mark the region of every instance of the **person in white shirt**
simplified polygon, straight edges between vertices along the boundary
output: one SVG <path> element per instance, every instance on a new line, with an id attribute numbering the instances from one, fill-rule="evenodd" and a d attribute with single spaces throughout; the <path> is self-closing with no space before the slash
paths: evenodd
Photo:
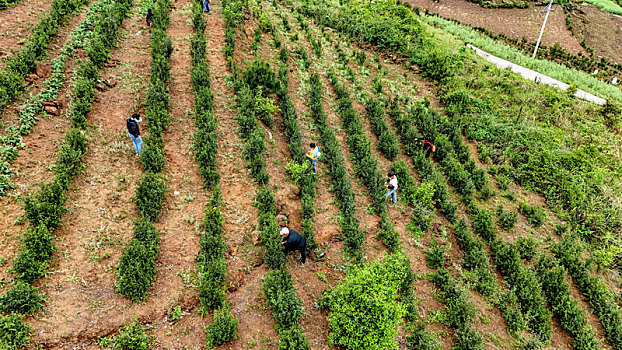
<path id="1" fill-rule="evenodd" d="M 388 177 L 386 186 L 388 190 L 386 194 L 385 195 L 385 199 L 392 195 L 392 201 L 394 204 L 397 200 L 396 192 L 398 188 L 398 182 L 397 178 L 394 173 L 394 172 L 390 171 L 387 175 Z"/>

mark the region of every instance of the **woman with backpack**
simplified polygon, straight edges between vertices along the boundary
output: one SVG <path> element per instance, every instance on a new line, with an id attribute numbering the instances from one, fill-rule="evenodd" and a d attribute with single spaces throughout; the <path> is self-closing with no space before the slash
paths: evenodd
<path id="1" fill-rule="evenodd" d="M 138 125 L 139 122 L 143 122 L 141 117 L 138 113 L 134 113 L 131 117 L 126 119 L 126 124 L 129 136 L 133 143 L 137 157 L 142 150 L 142 142 L 140 129 Z"/>

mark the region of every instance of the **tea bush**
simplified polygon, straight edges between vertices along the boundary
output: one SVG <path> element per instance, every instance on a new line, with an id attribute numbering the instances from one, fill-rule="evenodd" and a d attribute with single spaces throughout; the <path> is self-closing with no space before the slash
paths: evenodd
<path id="1" fill-rule="evenodd" d="M 134 238 L 126 247 L 117 267 L 117 274 L 119 279 L 117 283 L 117 291 L 121 294 L 127 297 L 133 302 L 137 302 L 146 299 L 148 290 L 155 279 L 157 270 L 155 264 L 155 258 L 159 249 L 154 250 L 150 244 L 140 241 Z"/>
<path id="2" fill-rule="evenodd" d="M 162 202 L 164 198 L 164 193 L 166 189 L 166 184 L 155 174 L 148 172 L 138 185 L 135 196 L 135 203 L 140 216 L 151 221 L 157 221 L 160 213 Z"/>
<path id="3" fill-rule="evenodd" d="M 373 132 L 378 138 L 377 148 L 383 153 L 387 159 L 392 160 L 399 154 L 399 148 L 395 137 L 386 123 L 384 115 L 384 108 L 379 101 L 372 98 L 367 100 L 365 107 Z"/>
<path id="4" fill-rule="evenodd" d="M 36 288 L 26 283 L 21 282 L 17 282 L 14 286 L 7 290 L 6 295 L 0 296 L 0 312 L 5 313 L 30 314 L 43 306 L 44 299 L 41 293 L 38 293 Z"/>
<path id="5" fill-rule="evenodd" d="M 145 331 L 144 327 L 137 319 L 133 319 L 129 324 L 126 324 L 117 337 L 111 338 L 115 349 L 130 350 L 146 350 L 151 349 L 155 342 L 155 336 L 149 336 Z"/>
<path id="6" fill-rule="evenodd" d="M 84 5 L 88 1 L 82 0 L 54 0 L 49 11 L 32 30 L 29 40 L 24 43 L 23 47 L 20 51 L 16 52 L 6 61 L 4 71 L 0 72 L 0 111 L 4 109 L 18 93 L 24 90 L 25 86 L 23 80 L 35 67 L 35 62 L 45 54 L 47 48 L 53 37 L 58 33 L 59 27 L 66 23 L 65 19 L 70 13 Z"/>
<path id="7" fill-rule="evenodd" d="M 497 222 L 500 227 L 508 231 L 512 230 L 515 226 L 517 222 L 518 218 L 518 213 L 512 209 L 505 211 L 501 204 L 497 209 L 496 213 L 498 217 Z"/>
<path id="8" fill-rule="evenodd" d="M 302 234 L 306 241 L 308 249 L 315 250 L 318 246 L 315 237 L 313 222 L 313 218 L 315 214 L 315 208 L 314 201 L 317 195 L 316 188 L 317 177 L 312 172 L 310 162 L 306 159 L 304 150 L 301 144 L 301 135 L 300 128 L 297 121 L 296 111 L 291 99 L 289 92 L 289 76 L 288 78 L 289 67 L 287 63 L 287 51 L 282 49 L 283 54 L 279 55 L 281 62 L 279 68 L 278 76 L 279 84 L 276 92 L 280 102 L 283 126 L 285 127 L 285 136 L 288 142 L 289 150 L 294 163 L 306 165 L 306 169 L 302 169 L 296 177 L 295 181 L 300 189 L 299 197 L 301 198 L 302 210 Z"/>
<path id="9" fill-rule="evenodd" d="M 237 338 L 238 321 L 232 314 L 228 307 L 224 307 L 216 310 L 214 314 L 214 319 L 213 323 L 205 327 L 207 338 L 206 348 L 211 349 L 231 341 Z"/>
<path id="10" fill-rule="evenodd" d="M 166 35 L 166 30 L 169 24 L 169 17 L 168 10 L 171 3 L 167 0 L 157 0 L 154 7 L 153 30 L 151 36 L 151 72 L 145 104 L 145 117 L 148 122 L 147 127 L 150 136 L 145 139 L 145 147 L 140 157 L 143 168 L 146 174 L 137 186 L 134 201 L 141 219 L 134 224 L 134 237 L 126 247 L 117 267 L 116 273 L 119 278 L 116 289 L 121 294 L 127 297 L 133 302 L 145 300 L 148 292 L 155 278 L 157 270 L 155 264 L 159 251 L 159 231 L 150 223 L 158 220 L 167 186 L 158 174 L 164 168 L 164 141 L 162 137 L 162 133 L 168 124 L 169 118 L 167 110 L 169 99 L 167 86 L 170 75 L 170 58 L 172 51 L 172 43 Z"/>
<path id="11" fill-rule="evenodd" d="M 447 307 L 447 319 L 450 326 L 456 329 L 456 333 L 458 340 L 457 349 L 479 349 L 483 350 L 485 347 L 482 334 L 473 328 L 473 319 L 476 314 L 476 308 L 469 302 L 468 294 L 466 290 L 457 285 L 456 281 L 447 270 L 442 269 L 433 273 L 429 276 L 430 280 L 439 286 L 442 292 L 441 295 L 445 300 Z"/>
<path id="12" fill-rule="evenodd" d="M 525 202 L 521 202 L 519 205 L 519 209 L 520 213 L 524 215 L 527 219 L 529 224 L 535 227 L 539 227 L 543 224 L 546 219 L 546 215 L 543 208 L 539 207 L 535 205 L 531 205 Z"/>
<path id="13" fill-rule="evenodd" d="M 13 315 L 0 316 L 0 348 L 13 349 L 25 347 L 29 344 L 29 335 L 32 329 L 29 325 L 23 323 L 18 315 L 12 314 Z"/>
<path id="14" fill-rule="evenodd" d="M 341 346 L 347 349 L 392 349 L 397 348 L 396 338 L 398 327 L 401 317 L 405 315 L 405 308 L 396 300 L 400 291 L 405 291 L 405 286 L 409 286 L 413 281 L 406 276 L 411 275 L 410 266 L 406 264 L 407 259 L 402 254 L 394 253 L 379 260 L 368 263 L 363 267 L 352 270 L 334 289 L 325 292 L 322 303 L 329 309 L 328 322 L 331 329 L 329 336 L 329 344 L 337 346 Z"/>
<path id="15" fill-rule="evenodd" d="M 290 273 L 284 268 L 279 270 L 272 270 L 263 278 L 263 289 L 268 305 L 272 310 L 272 314 L 277 322 L 276 328 L 278 330 L 291 328 L 297 325 L 303 313 L 301 306 L 302 302 L 298 297 L 294 288 L 293 281 Z"/>

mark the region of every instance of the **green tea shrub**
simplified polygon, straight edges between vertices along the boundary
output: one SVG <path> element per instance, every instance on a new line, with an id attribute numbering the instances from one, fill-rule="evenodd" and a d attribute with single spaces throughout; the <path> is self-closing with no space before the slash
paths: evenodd
<path id="1" fill-rule="evenodd" d="M 579 245 L 579 241 L 575 234 L 567 234 L 559 243 L 553 247 L 554 253 L 559 260 L 560 264 L 564 266 L 572 277 L 576 285 L 588 302 L 595 314 L 599 317 L 607 338 L 615 347 L 622 347 L 622 319 L 620 306 L 616 302 L 608 288 L 598 276 L 592 275 L 590 267 L 581 258 L 582 247 Z"/>
<path id="2" fill-rule="evenodd" d="M 280 108 L 275 104 L 273 99 L 263 96 L 263 86 L 258 86 L 255 92 L 254 101 L 254 113 L 257 118 L 263 122 L 268 126 L 271 127 L 274 120 L 274 115 L 280 112 Z"/>
<path id="3" fill-rule="evenodd" d="M 243 82 L 252 90 L 254 90 L 261 86 L 264 87 L 267 94 L 274 92 L 277 87 L 277 83 L 276 74 L 271 70 L 270 64 L 258 58 L 252 61 L 246 68 L 242 75 Z"/>
<path id="4" fill-rule="evenodd" d="M 471 216 L 473 229 L 476 234 L 489 243 L 494 241 L 496 237 L 496 227 L 493 220 L 492 216 L 489 211 L 479 208 L 473 206 L 469 210 L 469 215 Z"/>
<path id="5" fill-rule="evenodd" d="M 62 206 L 67 198 L 64 194 L 65 189 L 57 182 L 51 182 L 53 183 L 43 184 L 37 194 L 27 196 L 24 201 L 25 218 L 35 227 L 42 225 L 51 230 L 55 229 L 59 226 L 62 215 L 68 210 Z"/>
<path id="6" fill-rule="evenodd" d="M 219 258 L 211 260 L 204 260 L 199 262 L 199 299 L 204 308 L 216 308 L 223 307 L 226 302 L 224 291 L 224 286 L 226 279 L 227 264 L 223 256 Z"/>
<path id="7" fill-rule="evenodd" d="M 232 314 L 228 307 L 224 307 L 216 310 L 214 313 L 214 322 L 205 328 L 207 339 L 206 346 L 209 350 L 231 341 L 237 338 L 238 321 Z"/>
<path id="8" fill-rule="evenodd" d="M 113 338 L 115 348 L 126 350 L 146 350 L 151 349 L 155 342 L 155 337 L 150 336 L 146 333 L 143 325 L 136 319 L 124 326 L 124 329 L 119 332 L 119 335 Z"/>
<path id="9" fill-rule="evenodd" d="M 160 240 L 160 231 L 148 220 L 143 218 L 138 220 L 134 222 L 134 239 L 140 241 L 147 247 L 151 250 L 153 255 L 157 255 L 158 248 Z"/>
<path id="10" fill-rule="evenodd" d="M 542 284 L 542 289 L 553 312 L 560 320 L 562 327 L 568 331 L 574 338 L 573 344 L 576 349 L 591 349 L 596 350 L 600 348 L 600 343 L 596 338 L 594 331 L 588 322 L 584 311 L 578 303 L 572 296 L 569 283 L 565 281 L 566 270 L 553 260 L 552 256 L 548 255 L 543 255 L 538 262 L 537 268 L 539 279 Z"/>
<path id="11" fill-rule="evenodd" d="M 298 297 L 294 288 L 291 274 L 284 268 L 279 270 L 272 270 L 263 278 L 263 290 L 268 304 L 272 311 L 273 316 L 277 322 L 277 330 L 284 329 L 288 329 L 297 325 L 303 313 L 301 306 L 302 302 Z"/>
<path id="12" fill-rule="evenodd" d="M 364 241 L 364 236 L 359 227 L 359 223 L 354 214 L 356 209 L 350 183 L 345 166 L 344 159 L 334 133 L 328 124 L 326 115 L 323 110 L 322 101 L 322 86 L 318 74 L 312 74 L 309 79 L 310 95 L 308 102 L 311 114 L 319 131 L 323 154 L 322 159 L 330 164 L 329 171 L 335 195 L 339 201 L 338 205 L 341 212 L 341 227 L 342 233 L 345 238 L 347 251 L 356 259 L 361 259 L 360 249 Z"/>
<path id="13" fill-rule="evenodd" d="M 18 315 L 12 314 L 13 315 L 0 316 L 0 348 L 12 349 L 16 349 L 28 346 L 29 342 L 29 335 L 32 329 L 29 325 L 23 323 Z"/>
<path id="14" fill-rule="evenodd" d="M 529 225 L 536 227 L 540 227 L 546 219 L 546 215 L 543 208 L 539 207 L 535 205 L 531 205 L 525 202 L 521 202 L 519 205 L 519 209 L 520 213 L 524 215 L 527 218 Z"/>
<path id="15" fill-rule="evenodd" d="M 157 271 L 154 260 L 157 255 L 157 250 L 155 255 L 152 247 L 134 238 L 126 247 L 117 267 L 117 274 L 119 278 L 116 289 L 121 294 L 127 297 L 133 302 L 141 301 L 146 299 L 147 293 L 155 279 Z"/>
<path id="16" fill-rule="evenodd" d="M 522 259 L 530 260 L 536 255 L 537 251 L 538 243 L 535 238 L 530 236 L 531 237 L 521 237 L 513 244 L 515 244 Z"/>
<path id="17" fill-rule="evenodd" d="M 552 328 L 550 311 L 547 309 L 545 300 L 543 296 L 542 289 L 533 271 L 526 267 L 520 260 L 520 253 L 517 246 L 504 243 L 496 240 L 491 246 L 493 255 L 493 259 L 499 270 L 505 277 L 505 279 L 512 288 L 515 293 L 522 312 L 525 316 L 529 329 L 532 330 L 539 340 L 543 342 L 548 342 L 551 336 Z"/>
<path id="18" fill-rule="evenodd" d="M 151 140 L 150 138 L 145 138 L 144 142 L 145 146 L 142 150 L 140 154 L 140 161 L 143 167 L 143 171 L 153 173 L 158 173 L 162 171 L 164 167 L 165 159 L 164 149 L 156 144 L 154 145 L 150 144 Z"/>
<path id="19" fill-rule="evenodd" d="M 482 241 L 475 239 L 469 231 L 466 223 L 464 219 L 459 219 L 455 226 L 455 234 L 457 239 L 457 243 L 464 252 L 463 265 L 469 269 L 486 269 L 490 267 L 489 264 L 488 259 L 485 254 L 483 248 L 484 245 Z"/>
<path id="20" fill-rule="evenodd" d="M 443 267 L 446 262 L 446 254 L 447 250 L 438 239 L 433 238 L 429 240 L 429 249 L 425 250 L 426 260 L 426 264 L 429 268 L 433 269 L 437 269 Z"/>
<path id="21" fill-rule="evenodd" d="M 447 307 L 447 319 L 450 326 L 456 329 L 458 340 L 457 349 L 484 349 L 483 337 L 472 325 L 476 310 L 474 306 L 469 301 L 468 294 L 465 289 L 458 286 L 455 280 L 447 270 L 441 269 L 429 275 L 430 280 L 439 286 L 442 292 L 441 295 L 445 300 Z"/>
<path id="22" fill-rule="evenodd" d="M 442 350 L 441 346 L 439 343 L 438 339 L 434 338 L 432 334 L 425 330 L 425 326 L 421 323 L 418 323 L 412 326 L 410 334 L 406 336 L 408 349 L 413 350 Z"/>
<path id="23" fill-rule="evenodd" d="M 325 293 L 323 302 L 329 310 L 328 322 L 331 329 L 329 336 L 329 344 L 337 346 L 341 346 L 347 349 L 393 349 L 397 348 L 396 338 L 397 334 L 397 328 L 401 318 L 405 313 L 404 307 L 396 300 L 399 292 L 403 286 L 403 282 L 410 273 L 410 266 L 405 265 L 405 257 L 401 254 L 396 253 L 385 257 L 381 260 L 370 262 L 365 266 L 351 271 L 337 287 Z"/>
<path id="24" fill-rule="evenodd" d="M 45 271 L 49 265 L 46 260 L 37 260 L 35 256 L 32 252 L 28 251 L 21 251 L 13 262 L 12 271 L 16 276 L 17 280 L 27 283 L 33 283 L 45 274 Z"/>
<path id="25" fill-rule="evenodd" d="M 373 132 L 378 138 L 377 148 L 383 153 L 387 159 L 392 160 L 398 155 L 399 151 L 397 140 L 386 123 L 384 115 L 384 108 L 378 100 L 371 98 L 366 101 L 365 107 Z"/>
<path id="26" fill-rule="evenodd" d="M 0 296 L 0 312 L 7 313 L 30 314 L 43 306 L 44 299 L 41 293 L 38 293 L 36 288 L 26 283 L 21 282 L 17 282 L 12 288 L 8 289 L 5 295 Z"/>
<path id="27" fill-rule="evenodd" d="M 310 344 L 304 335 L 302 328 L 298 326 L 287 329 L 279 331 L 279 337 L 278 344 L 279 350 L 306 350 L 310 349 Z"/>
<path id="28" fill-rule="evenodd" d="M 157 221 L 160 213 L 162 202 L 164 198 L 164 193 L 166 189 L 166 184 L 156 175 L 148 172 L 138 185 L 136 190 L 135 201 L 138 212 L 142 218 L 152 221 Z"/>
<path id="29" fill-rule="evenodd" d="M 497 209 L 496 213 L 498 217 L 497 222 L 499 226 L 507 231 L 512 230 L 515 226 L 517 222 L 518 218 L 518 213 L 514 210 L 504 210 L 501 204 Z"/>

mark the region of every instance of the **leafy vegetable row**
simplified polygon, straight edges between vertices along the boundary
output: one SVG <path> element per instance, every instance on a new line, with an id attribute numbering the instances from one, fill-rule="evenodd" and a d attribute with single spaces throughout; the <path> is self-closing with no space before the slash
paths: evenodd
<path id="1" fill-rule="evenodd" d="M 79 8 L 87 2 L 86 0 L 54 0 L 49 13 L 33 28 L 32 33 L 22 49 L 6 61 L 4 71 L 0 72 L 0 112 L 4 109 L 18 93 L 25 89 L 24 79 L 31 70 L 35 68 L 35 61 L 43 56 L 53 36 L 57 34 L 59 29 L 63 24 L 65 19 L 69 13 Z M 92 48 L 90 54 L 95 54 L 94 50 L 98 49 Z"/>
<path id="2" fill-rule="evenodd" d="M 101 0 L 92 4 L 88 9 L 86 18 L 79 26 L 73 30 L 70 37 L 65 42 L 59 55 L 51 61 L 52 72 L 50 76 L 44 83 L 44 87 L 40 92 L 33 96 L 20 108 L 18 124 L 9 126 L 5 129 L 5 135 L 0 137 L 0 196 L 5 195 L 7 191 L 15 187 L 9 180 L 12 173 L 10 163 L 18 157 L 18 148 L 26 147 L 21 136 L 29 134 L 37 122 L 36 116 L 44 110 L 43 101 L 56 100 L 66 80 L 65 72 L 69 59 L 76 57 L 76 49 L 84 47 L 87 32 L 92 33 L 92 29 L 98 13 L 103 7 L 110 3 L 110 0 Z"/>
<path id="3" fill-rule="evenodd" d="M 170 2 L 166 0 L 157 0 L 154 8 L 153 27 L 151 37 L 151 50 L 152 56 L 150 81 L 145 103 L 145 114 L 149 136 L 144 139 L 145 146 L 139 155 L 145 175 L 138 185 L 135 196 L 135 204 L 140 218 L 134 222 L 134 236 L 125 248 L 116 270 L 118 276 L 117 291 L 134 302 L 145 300 L 148 292 L 155 279 L 157 271 L 155 264 L 155 260 L 159 252 L 160 233 L 153 223 L 158 220 L 166 189 L 166 184 L 160 174 L 164 166 L 164 141 L 162 137 L 162 133 L 168 124 L 169 91 L 167 86 L 170 75 L 170 59 L 173 48 L 171 40 L 166 36 L 166 30 L 169 25 L 169 10 Z"/>
<path id="4" fill-rule="evenodd" d="M 239 75 L 232 56 L 235 49 L 235 38 L 236 28 L 242 18 L 231 12 L 237 10 L 242 11 L 242 2 L 238 0 L 229 0 L 224 4 L 225 34 L 226 47 L 225 52 L 234 81 L 240 136 L 246 141 L 243 153 L 252 176 L 260 187 L 257 191 L 255 203 L 259 213 L 259 226 L 264 248 L 264 260 L 270 269 L 263 281 L 263 289 L 267 302 L 277 323 L 275 327 L 279 335 L 279 349 L 304 350 L 310 348 L 299 322 L 302 315 L 301 301 L 296 294 L 292 277 L 285 265 L 286 261 L 276 219 L 275 197 L 269 185 L 269 176 L 266 170 L 263 155 L 265 148 L 264 132 L 258 119 L 266 121 L 265 117 L 273 112 L 272 103 L 265 94 L 273 91 L 277 87 L 276 78 L 269 65 L 257 58 Z"/>
<path id="5" fill-rule="evenodd" d="M 214 322 L 206 328 L 207 336 L 207 347 L 212 348 L 223 344 L 236 338 L 237 334 L 238 320 L 232 315 L 230 305 L 226 302 L 225 289 L 227 264 L 225 258 L 226 244 L 222 234 L 223 226 L 223 217 L 221 211 L 222 200 L 220 190 L 218 185 L 220 177 L 216 168 L 216 163 L 218 151 L 217 136 L 217 121 L 214 112 L 214 99 L 210 84 L 210 76 L 209 67 L 206 61 L 206 38 L 204 32 L 207 24 L 204 18 L 201 0 L 195 0 L 192 7 L 194 28 L 195 32 L 191 42 L 192 67 L 191 71 L 195 100 L 194 104 L 195 112 L 195 124 L 196 128 L 194 146 L 195 158 L 199 166 L 205 186 L 212 189 L 212 197 L 205 210 L 205 218 L 203 222 L 203 231 L 200 238 L 200 250 L 196 259 L 198 263 L 198 277 L 199 299 L 202 305 L 202 312 L 207 313 L 209 309 L 214 309 Z"/>
<path id="6" fill-rule="evenodd" d="M 327 122 L 327 117 L 323 110 L 321 98 L 322 92 L 322 86 L 319 76 L 315 73 L 310 76 L 309 84 L 310 96 L 308 102 L 312 116 L 318 129 L 323 152 L 322 158 L 328 165 L 329 172 L 332 179 L 333 189 L 336 196 L 339 201 L 339 207 L 342 214 L 341 223 L 342 234 L 345 238 L 347 251 L 357 259 L 363 258 L 360 251 L 365 235 L 360 231 L 358 219 L 354 216 L 356 209 L 354 202 L 354 196 L 351 190 L 351 185 L 347 173 L 343 156 L 339 149 L 339 144 L 336 139 L 334 134 Z"/>
<path id="7" fill-rule="evenodd" d="M 68 210 L 64 205 L 69 184 L 82 166 L 82 157 L 86 151 L 87 144 L 86 135 L 86 117 L 90 111 L 95 92 L 94 87 L 97 81 L 98 72 L 105 62 L 98 58 L 109 56 L 112 45 L 116 42 L 119 28 L 131 5 L 131 0 L 125 0 L 112 3 L 106 8 L 106 13 L 98 15 L 96 28 L 90 40 L 91 49 L 87 51 L 88 59 L 77 68 L 73 93 L 74 98 L 71 111 L 72 129 L 68 132 L 54 167 L 54 177 L 52 182 L 42 185 L 38 193 L 28 196 L 25 201 L 25 217 L 29 224 L 27 231 L 23 235 L 21 251 L 13 263 L 12 270 L 15 276 L 15 283 L 0 300 L 1 312 L 11 314 L 0 319 L 0 324 L 5 330 L 0 337 L 0 345 L 19 347 L 27 345 L 30 327 L 22 323 L 18 315 L 29 314 L 43 306 L 44 299 L 31 284 L 44 275 L 55 250 L 53 233 L 60 225 L 62 215 Z"/>

